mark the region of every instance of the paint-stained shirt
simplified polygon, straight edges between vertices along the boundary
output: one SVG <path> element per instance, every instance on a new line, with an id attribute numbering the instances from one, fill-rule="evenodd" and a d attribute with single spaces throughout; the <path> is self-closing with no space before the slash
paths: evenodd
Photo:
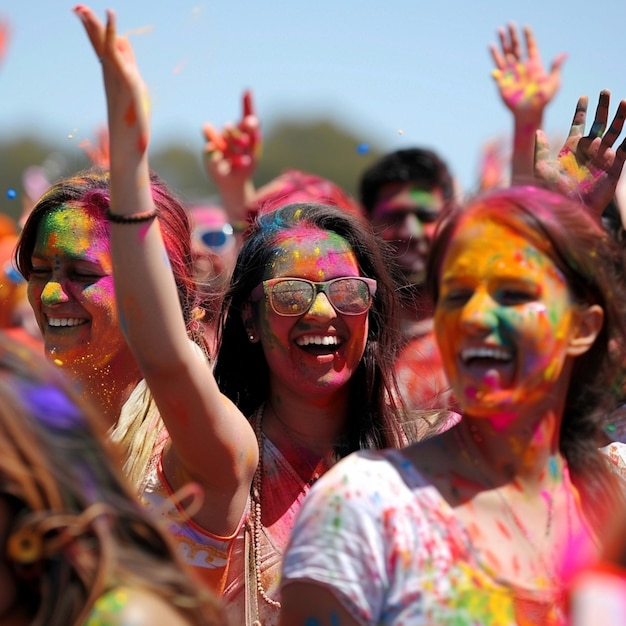
<path id="1" fill-rule="evenodd" d="M 560 594 L 544 587 L 521 588 L 501 579 L 480 560 L 462 523 L 434 486 L 425 479 L 399 450 L 353 453 L 324 475 L 307 496 L 293 529 L 284 563 L 282 585 L 294 581 L 314 581 L 329 588 L 351 614 L 363 625 L 392 626 L 451 625 L 512 626 L 517 624 L 551 626 L 565 624 L 564 608 L 559 601 Z"/>
<path id="2" fill-rule="evenodd" d="M 220 537 L 203 530 L 189 518 L 181 507 L 172 503 L 175 499 L 165 477 L 159 459 L 150 475 L 142 494 L 143 500 L 153 509 L 165 515 L 182 557 L 191 566 L 198 579 L 224 597 L 232 624 L 245 624 L 245 538 L 250 502 L 247 507 L 238 530 L 231 537 Z M 310 489 L 280 452 L 267 437 L 263 434 L 263 476 L 261 486 L 262 509 L 261 514 L 263 525 L 260 533 L 259 560 L 258 566 L 261 573 L 261 582 L 268 597 L 275 601 L 279 600 L 279 585 L 283 554 L 296 516 L 301 506 L 303 499 Z M 258 605 L 258 615 L 262 626 L 277 626 L 279 622 L 279 609 L 265 601 L 259 593 L 255 600 L 248 604 L 254 614 Z"/>

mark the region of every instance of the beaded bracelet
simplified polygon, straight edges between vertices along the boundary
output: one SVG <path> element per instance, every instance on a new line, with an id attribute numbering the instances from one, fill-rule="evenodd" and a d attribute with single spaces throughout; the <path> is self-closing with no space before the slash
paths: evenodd
<path id="1" fill-rule="evenodd" d="M 156 218 L 158 214 L 156 209 L 132 215 L 122 215 L 114 213 L 108 208 L 106 211 L 106 216 L 109 221 L 113 223 L 124 224 L 133 224 L 151 221 Z"/>

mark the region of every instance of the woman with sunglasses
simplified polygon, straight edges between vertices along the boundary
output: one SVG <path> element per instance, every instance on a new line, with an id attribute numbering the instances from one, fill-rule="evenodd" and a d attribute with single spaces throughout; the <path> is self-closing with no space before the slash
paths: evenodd
<path id="1" fill-rule="evenodd" d="M 225 303 L 214 376 L 204 360 L 189 345 L 171 271 L 163 247 L 159 222 L 148 187 L 146 93 L 127 39 L 116 35 L 115 14 L 108 12 L 106 27 L 86 6 L 76 8 L 102 66 L 108 106 L 111 147 L 111 247 L 117 300 L 129 343 L 171 436 L 143 495 L 154 507 L 192 480 L 204 491 L 204 503 L 190 518 L 182 511 L 170 524 L 188 561 L 197 566 L 199 574 L 223 591 L 233 611 L 233 623 L 277 624 L 279 611 L 278 584 L 283 551 L 296 513 L 313 483 L 339 458 L 356 449 L 385 447 L 401 443 L 393 400 L 392 364 L 395 336 L 393 286 L 374 234 L 364 221 L 336 208 L 314 204 L 292 204 L 260 217 L 249 233 L 237 261 Z"/>

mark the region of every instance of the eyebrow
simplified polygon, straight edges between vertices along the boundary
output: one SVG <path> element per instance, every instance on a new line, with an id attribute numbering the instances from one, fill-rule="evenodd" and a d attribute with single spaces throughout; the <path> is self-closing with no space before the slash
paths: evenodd
<path id="1" fill-rule="evenodd" d="M 94 264 L 101 264 L 101 260 L 90 255 L 77 255 L 70 253 L 55 254 L 50 256 L 41 254 L 34 251 L 31 255 L 31 263 L 35 261 L 47 262 L 56 257 L 60 257 L 73 262 L 84 262 Z"/>

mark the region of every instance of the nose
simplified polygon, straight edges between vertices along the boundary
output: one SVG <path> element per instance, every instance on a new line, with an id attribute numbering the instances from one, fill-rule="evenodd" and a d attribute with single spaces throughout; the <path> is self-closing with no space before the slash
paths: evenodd
<path id="1" fill-rule="evenodd" d="M 63 288 L 62 283 L 58 281 L 50 280 L 44 287 L 41 293 L 41 300 L 44 305 L 48 306 L 69 301 L 69 297 Z"/>
<path id="2" fill-rule="evenodd" d="M 461 323 L 466 330 L 479 333 L 494 330 L 498 327 L 497 304 L 488 293 L 480 292 L 475 292 L 469 300 L 464 304 L 461 314 Z"/>
<path id="3" fill-rule="evenodd" d="M 315 297 L 307 313 L 308 316 L 318 317 L 327 319 L 329 318 L 336 317 L 337 313 L 324 292 L 318 292 Z"/>
<path id="4" fill-rule="evenodd" d="M 398 231 L 399 234 L 402 239 L 418 238 L 424 235 L 424 231 L 423 224 L 417 215 L 412 212 L 407 212 L 404 216 L 399 226 Z"/>

